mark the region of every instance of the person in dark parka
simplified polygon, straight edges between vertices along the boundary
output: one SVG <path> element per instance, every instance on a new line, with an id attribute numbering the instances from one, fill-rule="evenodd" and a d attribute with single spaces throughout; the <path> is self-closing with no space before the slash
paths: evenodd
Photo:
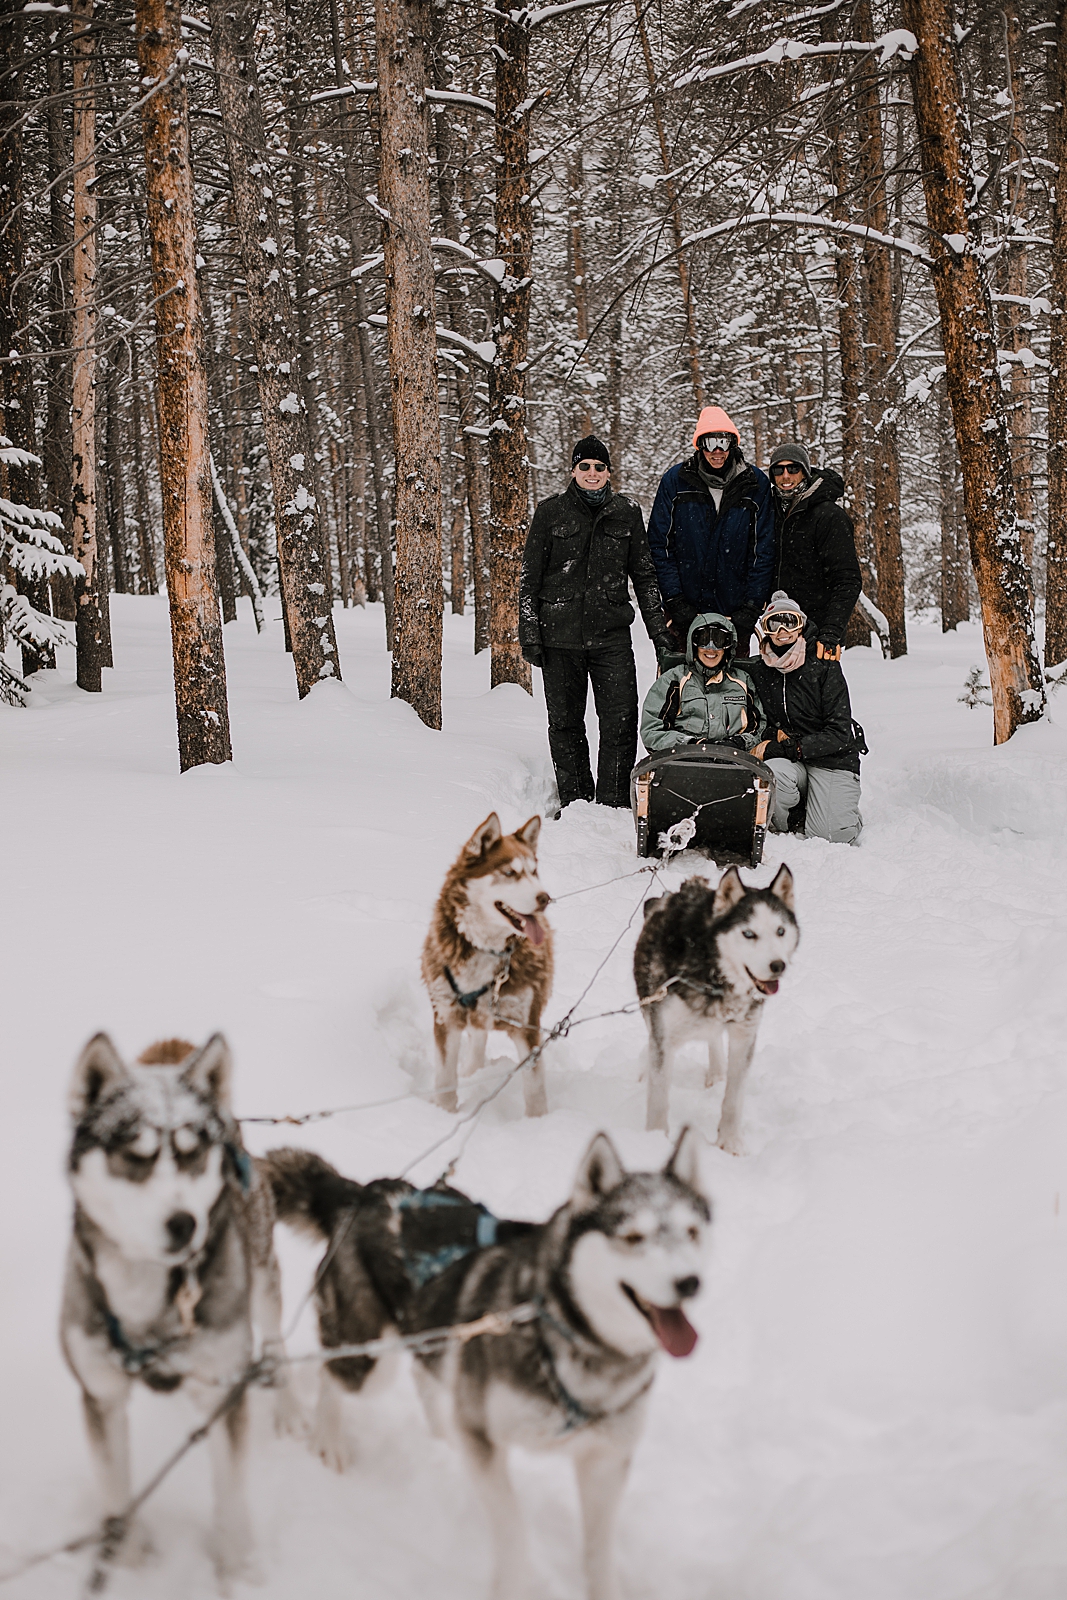
<path id="1" fill-rule="evenodd" d="M 669 649 L 658 586 L 639 505 L 610 487 L 610 458 L 606 446 L 593 435 L 577 442 L 572 453 L 572 480 L 565 491 L 538 503 L 524 548 L 519 599 L 519 639 L 524 659 L 542 669 L 549 724 L 549 740 L 561 807 L 579 799 L 629 809 L 629 777 L 636 757 L 638 710 L 636 671 L 630 634 L 634 613 L 627 592 L 631 580 L 645 626 L 660 655 Z M 584 714 L 590 682 L 599 722 L 598 771 L 594 789 Z"/>
<path id="2" fill-rule="evenodd" d="M 675 651 L 684 652 L 689 627 L 698 612 L 728 615 L 735 625 L 740 653 L 747 654 L 754 621 L 773 588 L 774 518 L 769 479 L 744 459 L 737 429 L 723 408 L 708 405 L 701 411 L 693 434 L 694 454 L 668 470 L 661 479 L 649 521 L 649 541 Z"/>
<path id="3" fill-rule="evenodd" d="M 815 654 L 815 630 L 798 604 L 785 593 L 777 590 L 755 626 L 760 645 L 759 655 L 743 664 L 753 679 L 766 719 L 766 740 L 751 751 L 771 767 L 777 782 L 771 825 L 776 832 L 789 831 L 791 813 L 805 801 L 803 836 L 853 844 L 858 839 L 862 826 L 859 813 L 861 740 L 854 729 L 847 683 L 839 662 Z"/>
<path id="4" fill-rule="evenodd" d="M 769 461 L 775 514 L 775 550 L 774 589 L 793 595 L 814 628 L 815 654 L 839 661 L 847 624 L 862 588 L 862 578 L 855 547 L 853 520 L 838 502 L 845 489 L 842 477 L 830 468 L 813 468 L 805 446 L 791 441 L 775 447 Z"/>

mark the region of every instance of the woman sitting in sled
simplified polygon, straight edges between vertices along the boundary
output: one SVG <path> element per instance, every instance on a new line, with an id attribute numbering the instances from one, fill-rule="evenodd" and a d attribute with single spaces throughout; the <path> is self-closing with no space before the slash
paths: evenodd
<path id="1" fill-rule="evenodd" d="M 776 777 L 776 796 L 770 825 L 777 832 L 793 831 L 832 842 L 855 843 L 861 832 L 859 758 L 866 751 L 861 728 L 853 722 L 847 684 L 839 662 L 816 655 L 815 632 L 802 609 L 783 592 L 776 592 L 755 625 L 760 655 L 746 662 L 765 712 L 767 737 L 753 747 L 752 754 L 768 763 Z"/>
<path id="2" fill-rule="evenodd" d="M 648 692 L 642 709 L 641 738 L 650 755 L 700 743 L 726 745 L 748 751 L 764 740 L 765 719 L 753 681 L 747 671 L 732 665 L 738 639 L 733 622 L 722 614 L 708 612 L 697 615 L 688 629 L 686 663 L 672 668 L 658 677 Z"/>

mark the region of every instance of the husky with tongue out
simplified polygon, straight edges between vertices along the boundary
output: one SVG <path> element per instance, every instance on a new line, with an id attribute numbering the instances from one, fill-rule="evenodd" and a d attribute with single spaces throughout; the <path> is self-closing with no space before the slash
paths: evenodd
<path id="1" fill-rule="evenodd" d="M 494 1554 L 492 1600 L 523 1600 L 544 1590 L 532 1585 L 522 1520 L 507 1470 L 507 1450 L 512 1443 L 536 1450 L 565 1448 L 574 1461 L 584 1528 L 584 1567 L 588 1600 L 620 1600 L 613 1559 L 614 1524 L 661 1349 L 674 1357 L 689 1356 L 698 1339 L 683 1307 L 700 1290 L 704 1235 L 711 1214 L 699 1174 L 698 1134 L 687 1128 L 661 1172 L 628 1172 L 607 1134 L 597 1133 L 582 1159 L 570 1198 L 546 1223 L 467 1256 L 425 1286 L 400 1318 L 405 1333 L 463 1323 L 528 1304 L 536 1311 L 531 1320 L 418 1359 L 415 1369 L 432 1427 L 458 1444 L 479 1489 L 490 1519 Z"/>
<path id="2" fill-rule="evenodd" d="M 542 819 L 535 815 L 512 834 L 504 835 L 494 812 L 475 830 L 446 876 L 423 949 L 422 973 L 433 1007 L 438 1066 L 435 1088 L 438 1102 L 447 1111 L 456 1111 L 459 1055 L 464 1034 L 469 1031 L 472 1045 L 468 1070 L 476 1071 L 484 1064 L 488 1033 L 498 1028 L 514 1039 L 522 1057 L 540 1042 L 540 1018 L 551 991 L 553 967 L 552 936 L 543 912 L 551 899 L 539 882 L 536 849 Z M 547 1106 L 543 1065 L 540 1056 L 523 1071 L 526 1114 L 545 1115 Z"/>
<path id="3" fill-rule="evenodd" d="M 689 878 L 677 892 L 644 903 L 645 920 L 635 948 L 634 975 L 649 1033 L 647 1128 L 667 1130 L 672 1059 L 677 1048 L 688 1040 L 706 1040 L 708 1051 L 707 1085 L 726 1079 L 717 1143 L 733 1156 L 743 1154 L 740 1126 L 743 1089 L 754 1052 L 763 1005 L 776 992 L 799 943 L 792 874 L 784 864 L 766 889 L 745 886 L 735 866 L 726 871 L 715 889 L 702 877 Z M 727 1040 L 727 1059 L 723 1062 L 723 1035 Z"/>

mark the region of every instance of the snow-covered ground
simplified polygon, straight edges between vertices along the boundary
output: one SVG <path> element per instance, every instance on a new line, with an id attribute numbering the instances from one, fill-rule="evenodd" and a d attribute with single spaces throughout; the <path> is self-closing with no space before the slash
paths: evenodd
<path id="1" fill-rule="evenodd" d="M 768 1004 L 747 1103 L 745 1159 L 713 1149 L 719 1095 L 702 1091 L 699 1053 L 683 1063 L 671 1110 L 707 1133 L 706 1180 L 716 1211 L 695 1355 L 662 1366 L 624 1505 L 619 1546 L 626 1600 L 1061 1600 L 1067 1589 L 1067 706 L 993 751 L 990 712 L 957 703 L 969 667 L 984 660 L 977 626 L 948 637 L 922 625 L 898 663 L 851 651 L 845 666 L 868 741 L 860 848 L 771 839 L 760 882 L 785 858 L 795 872 L 803 943 L 779 996 Z M 115 661 L 100 697 L 81 695 L 66 661 L 22 711 L 0 711 L 4 990 L 0 1007 L 0 1283 L 0 1569 L 91 1524 L 94 1505 L 76 1391 L 59 1355 L 55 1326 L 70 1204 L 63 1174 L 66 1078 L 82 1042 L 103 1026 L 131 1056 L 157 1036 L 225 1030 L 236 1052 L 238 1111 L 277 1114 L 406 1096 L 299 1129 L 249 1129 L 254 1149 L 301 1140 L 359 1179 L 398 1171 L 453 1124 L 428 1102 L 431 1017 L 418 978 L 418 953 L 441 875 L 490 808 L 513 828 L 552 792 L 542 705 L 509 686 L 488 693 L 488 660 L 470 655 L 470 619 L 446 619 L 445 732 L 432 733 L 389 695 L 380 610 L 337 614 L 345 686 L 327 685 L 298 705 L 277 621 L 258 639 L 247 614 L 225 630 L 235 762 L 178 776 L 165 601 L 114 599 Z M 391 1388 L 351 1409 L 358 1465 L 341 1479 L 257 1417 L 250 1483 L 265 1579 L 264 1600 L 476 1600 L 487 1592 L 488 1542 L 480 1508 L 456 1458 L 427 1432 L 406 1370 Z M 464 1148 L 454 1181 L 501 1213 L 541 1218 L 563 1199 L 590 1133 L 606 1126 L 632 1165 L 661 1164 L 667 1140 L 643 1131 L 642 1022 L 633 1016 L 578 1027 L 550 1059 L 548 1118 L 524 1122 L 517 1083 L 488 1108 Z M 206 1553 L 207 1458 L 201 1450 L 168 1480 L 145 1512 L 160 1553 L 154 1565 L 113 1578 L 115 1600 L 190 1600 L 216 1592 Z M 577 1505 L 568 1466 L 553 1456 L 515 1461 L 546 1600 L 580 1596 Z M 567 899 L 554 908 L 558 978 L 549 1020 L 575 1000 L 649 887 L 643 877 Z M 542 879 L 559 894 L 635 868 L 630 818 L 579 804 L 542 832 Z M 184 1401 L 140 1394 L 134 1407 L 138 1482 L 192 1423 Z M 579 1011 L 591 1015 L 629 1000 L 635 920 Z M 85 1559 L 67 1556 L 7 1587 L 14 1600 L 78 1595 Z M 298 1305 L 315 1253 L 283 1235 L 287 1305 Z M 426 1159 L 413 1176 L 431 1183 L 459 1141 Z M 466 1080 L 468 1104 L 501 1072 L 502 1038 L 481 1084 Z M 701 864 L 684 857 L 664 874 L 671 886 Z M 654 667 L 647 641 L 638 641 L 643 687 Z M 314 1328 L 305 1314 L 293 1346 L 310 1348 Z"/>

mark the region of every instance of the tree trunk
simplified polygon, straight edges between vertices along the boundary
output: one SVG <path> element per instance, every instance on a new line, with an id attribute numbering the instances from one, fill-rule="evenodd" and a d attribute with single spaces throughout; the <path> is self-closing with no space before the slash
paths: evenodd
<path id="1" fill-rule="evenodd" d="M 1005 34 L 1006 67 L 1012 106 L 1011 132 L 1006 154 L 1012 169 L 1007 182 L 1006 211 L 1012 229 L 1028 234 L 1029 208 L 1024 166 L 1027 148 L 1025 104 L 1027 89 L 1023 65 L 1023 29 L 1017 5 L 1007 5 L 1001 13 Z M 1010 371 L 1012 456 L 1021 543 L 1026 563 L 1032 567 L 1036 513 L 1033 478 L 1031 376 L 1025 364 L 1013 363 Z M 1004 293 L 1019 297 L 1027 296 L 1028 272 L 1028 245 L 1011 242 L 1011 232 L 1003 259 L 1002 285 Z M 1002 348 L 1017 352 L 1029 344 L 1025 325 L 1029 317 L 1023 306 L 1011 302 L 1000 305 Z"/>
<path id="2" fill-rule="evenodd" d="M 431 7 L 428 0 L 375 0 L 380 136 L 379 198 L 383 211 L 387 323 L 395 462 L 396 580 L 392 694 L 410 703 L 428 727 L 441 727 L 442 588 L 440 431 L 436 342 L 435 286 L 430 241 L 428 110 L 425 96 Z"/>
<path id="3" fill-rule="evenodd" d="M 355 305 L 355 320 L 364 398 L 368 448 L 375 499 L 375 539 L 380 561 L 380 582 L 385 613 L 387 648 L 392 652 L 395 642 L 395 583 L 390 526 L 390 505 L 379 422 L 378 394 L 365 291 L 361 275 L 353 280 L 352 293 Z M 359 181 L 350 126 L 346 124 L 342 133 L 344 157 L 348 228 L 353 269 L 360 267 L 363 243 L 356 203 Z M 341 51 L 338 0 L 330 0 L 336 84 L 342 88 L 346 81 Z"/>
<path id="4" fill-rule="evenodd" d="M 76 582 L 76 682 L 86 692 L 101 692 L 105 647 L 102 607 L 108 603 L 98 574 L 95 420 L 96 249 L 97 201 L 95 191 L 95 39 L 91 29 L 94 0 L 72 0 L 73 90 L 73 179 L 74 239 L 72 282 L 72 343 L 75 350 L 72 375 L 72 553 L 85 572 Z"/>
<path id="5" fill-rule="evenodd" d="M 490 463 L 491 685 L 512 681 L 531 691 L 530 667 L 522 659 L 518 638 L 518 597 L 521 562 L 529 516 L 529 484 L 525 413 L 531 289 L 533 207 L 530 198 L 528 32 L 525 13 L 512 13 L 519 20 L 495 11 L 496 138 L 497 178 L 495 209 L 497 255 L 504 261 L 503 276 L 496 294 L 493 334 L 497 352 L 490 373 Z"/>
<path id="6" fill-rule="evenodd" d="M 49 204 L 50 247 L 53 259 L 49 275 L 49 341 L 54 351 L 69 349 L 72 345 L 70 263 L 71 226 L 62 191 L 61 175 L 70 163 L 62 47 L 58 39 L 46 53 Z M 63 517 L 63 542 L 71 553 L 72 459 L 71 367 L 69 357 L 54 358 L 47 363 L 47 419 L 42 451 L 47 487 L 47 508 Z M 53 614 L 68 621 L 76 621 L 75 589 L 72 579 L 64 574 L 51 579 Z"/>
<path id="7" fill-rule="evenodd" d="M 1046 669 L 1067 662 L 1067 184 L 1060 175 L 1056 182 L 1052 220 L 1051 285 L 1050 297 L 1053 307 L 1049 356 L 1047 473 L 1048 529 L 1046 579 L 1045 660 Z M 1062 174 L 1067 173 L 1067 3 L 1061 0 L 1056 12 L 1056 41 L 1053 95 L 1058 107 L 1053 122 L 1053 147 L 1049 153 Z"/>
<path id="8" fill-rule="evenodd" d="M 943 383 L 938 390 L 938 425 L 939 471 L 941 495 L 941 575 L 940 598 L 943 632 L 954 630 L 960 622 L 969 620 L 968 569 L 965 542 L 961 535 L 960 497 L 958 491 L 959 468 L 950 406 L 946 387 Z"/>
<path id="9" fill-rule="evenodd" d="M 1030 573 L 1022 558 L 1013 484 L 1009 432 L 997 365 L 994 320 L 976 219 L 968 214 L 969 132 L 963 114 L 956 42 L 947 0 L 904 0 L 904 24 L 915 34 L 919 47 L 910 64 L 921 167 L 948 384 L 960 460 L 971 554 L 981 602 L 993 700 L 995 743 L 1005 742 L 1020 725 L 1042 716 L 1046 697 L 1035 641 Z"/>
<path id="10" fill-rule="evenodd" d="M 272 485 L 284 608 L 292 647 L 299 696 L 304 698 L 319 681 L 341 677 L 332 612 L 331 562 L 315 491 L 313 444 L 301 393 L 298 341 L 284 267 L 277 204 L 265 132 L 255 56 L 256 0 L 210 0 L 211 48 L 219 85 L 219 102 L 229 164 L 239 248 L 244 269 L 249 323 L 258 367 L 257 382 Z"/>
<path id="11" fill-rule="evenodd" d="M 896 414 L 900 398 L 898 377 L 891 371 L 896 352 L 896 320 L 890 252 L 882 245 L 871 241 L 863 246 L 868 334 L 867 387 L 871 397 L 870 534 L 878 577 L 878 604 L 889 624 L 892 657 L 907 653 L 904 573 L 900 526 L 900 474 Z M 869 70 L 858 95 L 859 137 L 859 173 L 866 225 L 885 234 L 889 221 L 886 187 L 883 129 L 878 77 Z M 861 37 L 873 38 L 870 0 L 861 0 L 854 17 Z"/>
<path id="12" fill-rule="evenodd" d="M 132 592 L 129 574 L 125 509 L 125 444 L 121 404 L 119 363 L 122 347 L 115 344 L 101 364 L 106 368 L 103 375 L 105 406 L 104 452 L 105 480 L 107 488 L 107 520 L 112 552 L 115 591 L 123 594 Z"/>
<path id="13" fill-rule="evenodd" d="M 156 327 L 157 403 L 165 564 L 170 605 L 180 763 L 182 771 L 201 764 L 226 762 L 231 756 L 224 657 L 214 565 L 207 384 L 203 353 L 203 322 L 196 275 L 195 215 L 186 90 L 180 12 L 173 0 L 135 0 L 138 61 L 142 86 L 162 86 L 142 105 L 147 207 Z"/>
<path id="14" fill-rule="evenodd" d="M 130 363 L 131 421 L 133 440 L 133 463 L 138 536 L 139 567 L 138 593 L 156 594 L 159 590 L 151 504 L 148 482 L 142 401 L 140 384 L 138 346 L 135 338 L 130 340 Z"/>
<path id="15" fill-rule="evenodd" d="M 670 216 L 675 249 L 675 263 L 680 286 L 685 317 L 687 353 L 696 413 L 704 406 L 704 392 L 700 360 L 700 343 L 691 291 L 688 264 L 681 246 L 684 235 L 681 211 L 674 179 L 670 176 L 671 164 L 654 61 L 645 24 L 646 0 L 634 0 L 637 29 L 643 52 L 654 120 L 665 180 L 664 185 Z"/>

